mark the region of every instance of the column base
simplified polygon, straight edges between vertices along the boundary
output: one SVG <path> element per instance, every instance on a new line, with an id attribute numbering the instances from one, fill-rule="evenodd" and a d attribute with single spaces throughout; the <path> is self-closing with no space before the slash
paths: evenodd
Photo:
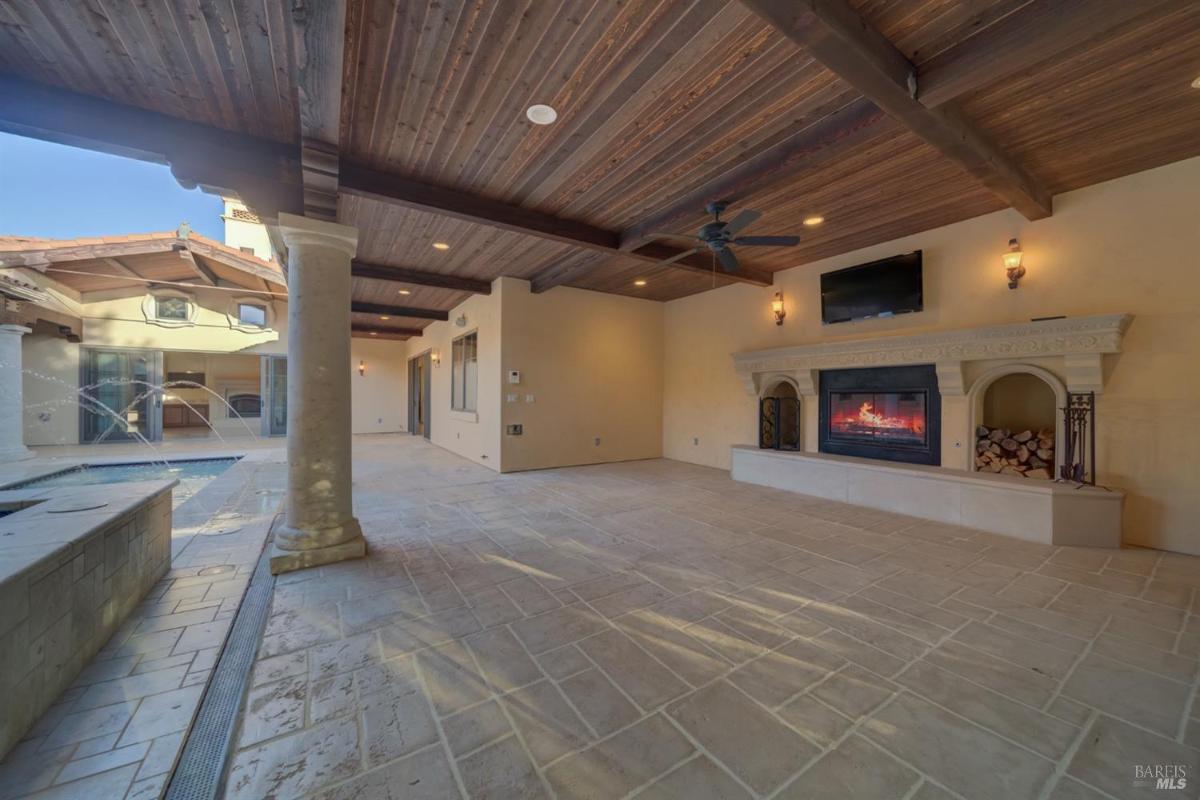
<path id="1" fill-rule="evenodd" d="M 270 572 L 274 575 L 365 557 L 367 552 L 366 539 L 361 534 L 345 542 L 329 546 L 302 550 L 282 550 L 273 542 L 271 546 L 269 561 Z"/>

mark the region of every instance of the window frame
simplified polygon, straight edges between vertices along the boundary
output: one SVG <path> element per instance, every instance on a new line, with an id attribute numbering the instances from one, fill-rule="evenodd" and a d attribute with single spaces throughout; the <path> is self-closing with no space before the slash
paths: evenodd
<path id="1" fill-rule="evenodd" d="M 476 414 L 478 409 L 478 330 L 476 329 L 453 339 L 451 345 L 450 373 L 451 385 L 450 411 L 466 414 Z M 468 341 L 470 345 L 470 361 L 467 360 Z M 468 364 L 473 365 L 473 369 L 468 370 Z M 458 365 L 461 358 L 461 373 Z"/>
<path id="2" fill-rule="evenodd" d="M 258 328 L 265 329 L 269 327 L 269 309 L 265 303 L 249 301 L 236 301 L 236 316 L 239 327 Z M 242 315 L 242 310 L 245 306 L 257 309 L 261 312 L 262 322 L 258 323 L 245 320 Z"/>

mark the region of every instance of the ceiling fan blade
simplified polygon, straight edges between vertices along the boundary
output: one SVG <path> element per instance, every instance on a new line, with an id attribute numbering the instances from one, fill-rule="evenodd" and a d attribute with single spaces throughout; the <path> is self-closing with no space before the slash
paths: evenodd
<path id="1" fill-rule="evenodd" d="M 701 248 L 692 248 L 686 251 L 682 251 L 664 260 L 657 262 L 657 266 L 662 266 L 670 264 L 697 253 Z"/>
<path id="2" fill-rule="evenodd" d="M 731 250 L 725 249 L 719 249 L 714 251 L 717 259 L 725 272 L 732 273 L 737 271 L 739 264 L 737 258 Z"/>
<path id="3" fill-rule="evenodd" d="M 732 243 L 736 245 L 789 247 L 798 245 L 800 241 L 799 236 L 744 236 L 735 238 Z"/>
<path id="4" fill-rule="evenodd" d="M 725 233 L 731 235 L 746 227 L 751 224 L 762 216 L 761 212 L 750 209 L 743 209 L 734 217 L 726 222 Z"/>

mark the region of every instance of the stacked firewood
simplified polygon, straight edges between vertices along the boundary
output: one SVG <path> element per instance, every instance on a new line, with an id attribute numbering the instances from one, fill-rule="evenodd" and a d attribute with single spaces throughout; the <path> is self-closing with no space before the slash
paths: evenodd
<path id="1" fill-rule="evenodd" d="M 981 425 L 976 428 L 976 447 L 975 466 L 980 471 L 1008 474 L 1040 479 L 1051 479 L 1053 475 L 1055 456 L 1054 432 L 1046 428 L 1036 432 L 1029 430 L 1014 432 L 1005 428 L 995 428 Z"/>

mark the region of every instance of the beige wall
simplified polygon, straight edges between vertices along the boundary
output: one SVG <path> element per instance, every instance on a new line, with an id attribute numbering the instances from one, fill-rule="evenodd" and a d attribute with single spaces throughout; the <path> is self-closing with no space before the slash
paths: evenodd
<path id="1" fill-rule="evenodd" d="M 401 342 L 353 338 L 351 345 L 352 433 L 379 433 L 404 431 L 406 426 L 405 345 Z M 360 361 L 364 367 L 364 375 L 359 373 Z"/>
<path id="2" fill-rule="evenodd" d="M 60 337 L 40 334 L 27 334 L 22 339 L 22 383 L 24 412 L 24 437 L 26 446 L 77 444 L 79 440 L 79 416 L 76 391 L 79 385 L 79 346 Z"/>
<path id="3" fill-rule="evenodd" d="M 147 293 L 121 290 L 106 293 L 94 292 L 82 307 L 84 344 L 94 346 L 216 352 L 243 352 L 261 354 L 282 354 L 286 352 L 287 330 L 287 304 L 281 300 L 271 300 L 266 296 L 242 295 L 235 292 L 201 288 L 186 291 L 197 307 L 193 325 L 173 326 L 148 321 L 145 309 Z M 238 299 L 267 303 L 269 309 L 268 328 L 246 331 L 234 326 Z"/>
<path id="4" fill-rule="evenodd" d="M 440 355 L 440 361 L 431 368 L 430 430 L 432 443 L 480 464 L 499 470 L 501 461 L 500 430 L 501 310 L 503 281 L 496 281 L 491 295 L 474 295 L 451 311 L 449 321 L 431 323 L 425 328 L 422 336 L 407 340 L 406 359 L 432 351 Z M 454 339 L 474 331 L 478 336 L 478 400 L 476 413 L 451 411 L 451 346 Z M 466 319 L 462 327 L 454 323 L 461 317 Z M 408 405 L 403 406 L 406 422 Z M 407 390 L 402 394 L 407 404 Z"/>
<path id="5" fill-rule="evenodd" d="M 1042 316 L 1128 312 L 1135 315 L 1120 355 L 1106 357 L 1107 386 L 1098 403 L 1099 480 L 1127 491 L 1124 525 L 1126 542 L 1200 554 L 1200 492 L 1200 427 L 1189 422 L 1200 399 L 1200 227 L 1195 220 L 1200 201 L 1200 159 L 1193 159 L 1055 197 L 1054 216 L 1031 223 L 1012 210 L 1000 212 L 777 273 L 775 288 L 733 286 L 667 303 L 665 313 L 664 456 L 728 469 L 730 445 L 755 442 L 756 404 L 734 376 L 730 353 L 786 345 L 1018 322 Z M 925 312 L 822 327 L 819 317 L 819 275 L 823 272 L 920 248 L 925 251 Z M 1008 290 L 1000 258 L 1012 236 L 1020 237 L 1028 273 L 1017 290 Z M 773 324 L 769 301 L 776 288 L 783 290 L 788 317 L 781 328 Z M 828 219 L 822 234 L 836 235 L 837 218 Z"/>
<path id="6" fill-rule="evenodd" d="M 528 281 L 503 277 L 494 282 L 491 296 L 473 296 L 450 312 L 450 320 L 429 325 L 422 336 L 408 341 L 407 358 L 432 350 L 440 354 L 442 362 L 431 370 L 431 442 L 467 458 L 503 472 L 656 457 L 662 454 L 662 304 L 562 287 L 540 295 L 530 293 Z M 473 414 L 450 410 L 452 339 L 474 331 L 478 333 L 479 365 L 478 408 Z M 522 424 L 522 436 L 504 435 L 506 424 Z M 520 384 L 506 382 L 509 369 L 521 372 Z"/>
<path id="7" fill-rule="evenodd" d="M 654 302 L 563 287 L 541 294 L 532 294 L 526 281 L 503 278 L 502 353 L 502 424 L 522 423 L 523 435 L 502 438 L 502 471 L 510 471 L 660 457 L 662 441 L 663 304 Z M 508 370 L 520 370 L 521 384 L 507 383 Z"/>

